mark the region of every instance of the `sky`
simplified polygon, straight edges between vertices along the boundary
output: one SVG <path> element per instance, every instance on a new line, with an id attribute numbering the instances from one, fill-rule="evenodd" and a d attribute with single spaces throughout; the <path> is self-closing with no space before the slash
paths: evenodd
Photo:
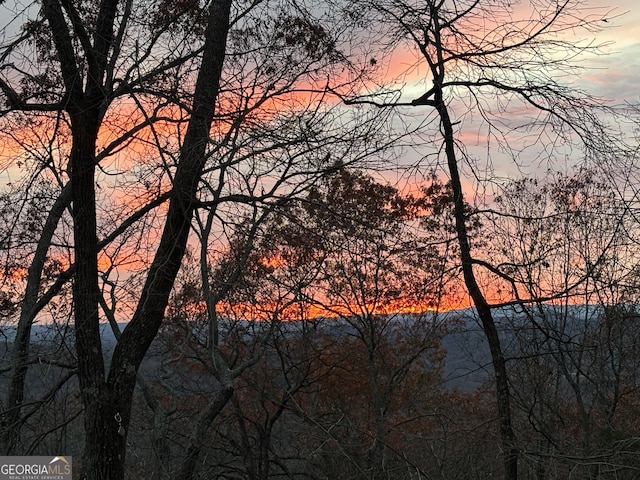
<path id="1" fill-rule="evenodd" d="M 598 93 L 613 98 L 640 99 L 640 3 L 636 0 L 582 0 L 586 9 L 604 8 L 606 10 L 611 10 L 611 14 L 603 24 L 604 30 L 597 35 L 597 42 L 612 42 L 606 49 L 611 55 L 592 60 L 588 63 L 596 69 L 584 77 L 584 81 L 594 87 Z M 16 11 L 15 4 L 22 4 L 24 8 L 18 8 L 17 11 L 25 11 L 24 6 L 31 2 L 10 1 L 0 2 L 0 29 L 11 24 L 15 27 L 16 23 L 11 21 L 13 17 L 12 11 Z"/>
<path id="2" fill-rule="evenodd" d="M 582 0 L 584 5 L 585 9 L 599 9 L 610 10 L 610 14 L 603 24 L 604 29 L 595 36 L 596 43 L 611 43 L 604 48 L 609 55 L 591 59 L 586 64 L 593 69 L 587 72 L 581 80 L 589 91 L 595 94 L 614 99 L 624 99 L 632 101 L 640 101 L 640 3 L 636 0 Z M 20 24 L 12 20 L 14 11 L 27 11 L 25 6 L 31 3 L 20 0 L 10 0 L 5 2 L 0 2 L 0 29 L 10 25 L 9 29 L 13 30 Z"/>
<path id="3" fill-rule="evenodd" d="M 610 7 L 610 13 L 603 22 L 603 30 L 595 36 L 595 43 L 607 43 L 603 50 L 609 54 L 585 60 L 585 64 L 587 68 L 581 78 L 576 79 L 576 83 L 591 93 L 618 102 L 628 101 L 633 102 L 640 102 L 640 2 L 636 0 L 584 0 L 585 8 Z M 8 16 L 7 4 L 12 3 L 10 0 L 0 7 L 0 28 L 12 22 Z M 513 169 L 513 165 L 505 164 L 505 169 Z M 0 175 L 0 186 L 3 181 Z"/>
<path id="4" fill-rule="evenodd" d="M 576 84 L 593 94 L 615 102 L 640 102 L 640 3 L 636 0 L 583 0 L 584 8 L 589 9 L 598 9 L 602 8 L 610 13 L 602 24 L 603 30 L 595 35 L 594 39 L 597 44 L 606 44 L 603 50 L 608 54 L 585 59 L 584 64 L 587 68 L 581 77 L 576 80 Z M 14 5 L 22 0 L 10 0 L 0 5 L 0 28 L 9 24 L 16 26 L 16 22 L 11 22 L 11 10 L 16 11 Z M 406 85 L 407 96 L 414 98 L 413 93 L 420 94 L 423 84 Z M 586 35 L 583 39 L 590 40 Z"/>
<path id="5" fill-rule="evenodd" d="M 640 101 L 640 3 L 636 0 L 586 0 L 585 4 L 594 7 L 609 7 L 613 9 L 611 19 L 606 22 L 605 29 L 597 35 L 597 41 L 612 42 L 605 49 L 609 55 L 590 60 L 589 65 L 594 69 L 585 73 L 583 80 L 588 90 L 595 94 L 616 100 Z"/>
<path id="6" fill-rule="evenodd" d="M 594 41 L 599 44 L 606 44 L 603 49 L 608 54 L 586 59 L 584 65 L 586 69 L 581 77 L 575 83 L 588 92 L 616 103 L 628 102 L 640 102 L 640 2 L 636 0 L 584 0 L 584 8 L 610 12 L 602 23 L 603 30 L 595 34 Z M 491 148 L 491 169 L 487 171 L 487 176 L 503 178 L 521 174 L 530 175 L 543 174 L 545 165 L 536 161 L 525 160 L 521 163 L 527 167 L 517 172 L 512 161 L 496 154 Z M 480 130 L 477 123 L 471 122 L 462 134 L 461 138 L 469 148 L 473 156 L 479 158 L 480 170 L 484 169 L 483 165 L 488 165 L 486 143 L 483 139 L 485 132 Z M 22 0 L 9 0 L 0 5 L 0 26 L 10 25 L 17 26 L 17 22 L 12 22 L 11 11 L 21 11 L 12 6 Z M 424 85 L 419 82 L 406 85 L 406 93 L 409 100 L 418 97 L 424 90 Z M 15 181 L 17 173 L 6 170 L 0 172 L 0 188 L 9 181 Z M 414 164 L 422 154 L 414 151 L 406 159 L 406 164 Z M 391 171 L 384 174 L 390 176 L 387 180 L 394 183 L 406 174 L 400 169 L 393 179 Z M 419 109 L 410 108 L 411 113 L 420 117 Z M 474 187 L 468 184 L 465 189 L 472 191 Z M 580 161 L 576 158 L 569 161 Z M 403 64 L 399 58 L 397 63 Z M 583 39 L 590 40 L 586 35 Z"/>
<path id="7" fill-rule="evenodd" d="M 568 41 L 575 41 L 582 45 L 600 45 L 601 55 L 586 54 L 580 57 L 579 65 L 584 68 L 579 75 L 558 78 L 558 84 L 568 84 L 599 98 L 609 105 L 619 105 L 625 102 L 640 103 L 640 2 L 636 0 L 581 0 L 582 14 L 594 17 L 601 30 L 593 32 L 567 32 Z M 544 145 L 531 146 L 525 154 L 520 155 L 518 169 L 510 157 L 501 154 L 494 143 L 487 149 L 487 129 L 477 112 L 468 112 L 466 105 L 453 103 L 452 110 L 456 122 L 461 121 L 458 139 L 462 141 L 472 157 L 477 160 L 478 177 L 491 180 L 522 175 L 544 175 L 547 168 L 569 170 L 584 159 L 580 152 L 574 149 L 566 156 L 557 151 L 554 160 L 545 152 Z M 431 86 L 431 78 L 427 66 L 419 53 L 410 49 L 396 49 L 386 67 L 389 78 L 395 77 L 397 86 L 402 90 L 401 102 L 408 102 L 421 96 Z M 405 107 L 405 114 L 415 117 L 412 126 L 423 120 L 430 107 Z M 531 1 L 513 2 L 516 19 L 529 19 L 526 7 Z M 518 113 L 522 122 L 533 115 L 531 111 L 521 110 L 504 115 L 506 121 L 513 123 L 518 121 Z M 405 164 L 413 165 L 422 154 L 418 152 L 407 152 Z M 555 163 L 557 159 L 561 159 L 562 165 Z M 465 186 L 468 191 L 473 186 Z"/>

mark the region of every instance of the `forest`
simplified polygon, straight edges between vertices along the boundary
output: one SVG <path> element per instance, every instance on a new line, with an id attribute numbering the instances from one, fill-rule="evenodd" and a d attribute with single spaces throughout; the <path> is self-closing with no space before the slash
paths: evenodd
<path id="1" fill-rule="evenodd" d="M 588 90 L 591 68 L 611 52 L 602 35 L 624 18 L 624 11 L 571 0 L 0 0 L 0 456 L 61 455 L 72 457 L 74 478 L 85 480 L 163 479 L 502 480 L 628 480 L 640 478 L 640 105 L 637 98 L 606 97 Z"/>

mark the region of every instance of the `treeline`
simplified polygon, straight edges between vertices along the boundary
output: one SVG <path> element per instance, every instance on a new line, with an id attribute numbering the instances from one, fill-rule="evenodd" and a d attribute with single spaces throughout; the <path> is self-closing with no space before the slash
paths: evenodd
<path id="1" fill-rule="evenodd" d="M 142 367 L 128 440 L 131 453 L 126 468 L 128 477 L 165 479 L 184 474 L 189 452 L 197 444 L 199 459 L 189 478 L 267 479 L 272 478 L 322 479 L 421 478 L 454 479 L 496 478 L 501 475 L 498 417 L 492 394 L 489 355 L 481 340 L 472 309 L 435 314 L 373 315 L 367 318 L 316 319 L 271 323 L 221 318 L 220 329 L 226 340 L 220 346 L 232 368 L 244 365 L 234 380 L 234 392 L 227 404 L 204 429 L 222 388 L 210 363 L 206 343 L 206 319 L 168 318 Z M 522 479 L 596 478 L 636 478 L 638 470 L 637 430 L 638 406 L 637 375 L 640 344 L 637 308 L 545 307 L 532 313 L 503 309 L 498 317 L 504 332 L 515 409 L 514 415 L 522 456 L 520 464 Z M 45 354 L 58 343 L 45 336 L 33 344 L 44 359 L 32 369 L 27 385 L 34 401 L 57 389 L 25 422 L 23 442 L 32 455 L 62 450 L 78 456 L 82 448 L 81 405 L 76 381 L 64 381 L 68 371 L 63 366 L 44 362 Z M 372 354 L 362 333 L 365 325 L 377 341 Z M 39 336 L 55 334 L 54 326 L 38 328 Z M 532 326 L 532 320 L 554 334 L 549 335 Z M 448 356 L 455 357 L 456 365 L 447 365 Z"/>

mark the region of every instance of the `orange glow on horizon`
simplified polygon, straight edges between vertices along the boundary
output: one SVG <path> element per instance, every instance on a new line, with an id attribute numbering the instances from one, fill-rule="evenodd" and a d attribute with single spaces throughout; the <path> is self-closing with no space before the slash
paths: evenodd
<path id="1" fill-rule="evenodd" d="M 435 313 L 465 308 L 461 303 L 443 301 L 436 305 L 431 302 L 423 303 L 418 302 L 411 304 L 399 302 L 373 307 L 362 308 L 356 305 L 350 306 L 340 305 L 304 304 L 294 303 L 286 305 L 275 303 L 266 303 L 260 304 L 242 303 L 230 304 L 224 301 L 218 304 L 218 314 L 222 316 L 232 316 L 239 319 L 258 321 L 292 321 L 304 319 L 337 318 L 349 318 L 370 315 L 379 316 L 406 315 L 418 315 L 430 312 Z"/>

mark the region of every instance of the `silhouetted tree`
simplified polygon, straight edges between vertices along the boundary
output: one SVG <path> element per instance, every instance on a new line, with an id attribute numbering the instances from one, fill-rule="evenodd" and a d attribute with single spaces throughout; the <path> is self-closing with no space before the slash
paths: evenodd
<path id="1" fill-rule="evenodd" d="M 398 77 L 399 88 L 380 88 L 380 80 L 364 92 L 335 91 L 346 103 L 370 104 L 380 108 L 408 106 L 429 108 L 420 131 L 437 145 L 432 156 L 450 178 L 462 276 L 483 327 L 492 356 L 504 456 L 505 479 L 515 480 L 518 476 L 518 445 L 512 421 L 511 403 L 506 362 L 491 304 L 490 291 L 479 281 L 485 274 L 500 281 L 501 273 L 490 260 L 480 258 L 469 236 L 469 223 L 472 219 L 464 204 L 465 194 L 472 194 L 463 188 L 465 167 L 481 182 L 493 182 L 492 155 L 499 149 L 518 165 L 523 163 L 532 145 L 540 150 L 531 154 L 551 163 L 555 158 L 571 151 L 577 143 L 588 158 L 624 156 L 627 152 L 623 134 L 604 119 L 615 114 L 616 109 L 573 86 L 561 83 L 557 74 L 577 76 L 582 67 L 577 59 L 589 53 L 598 53 L 597 45 L 577 42 L 565 33 L 579 31 L 591 33 L 600 29 L 610 11 L 584 8 L 580 1 L 533 1 L 516 4 L 508 1 L 482 2 L 475 0 L 458 0 L 450 2 L 431 0 L 418 4 L 400 1 L 373 0 L 358 3 L 358 10 L 372 13 L 366 17 L 372 31 L 381 33 L 379 53 L 371 53 L 382 70 L 394 59 L 385 52 L 401 47 L 412 49 L 413 64 Z M 478 159 L 471 155 L 463 137 L 469 128 L 486 139 L 489 153 L 485 165 L 478 167 Z M 421 68 L 427 73 L 417 81 L 426 92 L 408 101 L 407 76 Z"/>

